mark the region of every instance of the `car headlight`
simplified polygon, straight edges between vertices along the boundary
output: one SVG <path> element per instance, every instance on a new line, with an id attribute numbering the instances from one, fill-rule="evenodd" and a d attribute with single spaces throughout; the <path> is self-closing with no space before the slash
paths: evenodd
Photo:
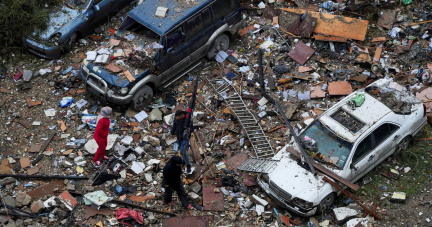
<path id="1" fill-rule="evenodd" d="M 87 64 L 83 63 L 82 66 L 83 71 L 87 74 L 91 73 L 90 72 L 89 69 L 86 65 Z"/>
<path id="2" fill-rule="evenodd" d="M 124 95 L 128 93 L 128 87 L 122 87 L 120 90 L 120 94 Z"/>
<path id="3" fill-rule="evenodd" d="M 312 202 L 308 202 L 302 199 L 298 198 L 294 198 L 293 200 L 293 204 L 294 203 L 299 206 L 306 209 L 310 208 L 314 205 L 313 204 Z"/>
<path id="4" fill-rule="evenodd" d="M 50 37 L 49 41 L 52 42 L 58 42 L 61 37 L 61 34 L 60 33 L 56 33 L 56 34 Z"/>

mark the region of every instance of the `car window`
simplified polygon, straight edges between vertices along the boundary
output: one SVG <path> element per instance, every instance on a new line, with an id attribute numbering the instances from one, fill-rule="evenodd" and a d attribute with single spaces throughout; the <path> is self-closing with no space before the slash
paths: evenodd
<path id="1" fill-rule="evenodd" d="M 204 9 L 202 12 L 201 11 L 203 22 L 203 29 L 205 29 L 209 27 L 212 23 L 212 19 L 211 14 L 209 8 Z"/>
<path id="2" fill-rule="evenodd" d="M 175 30 L 168 35 L 167 38 L 167 49 L 170 48 L 176 48 L 185 42 L 185 34 L 183 28 L 183 26 L 181 26 Z"/>
<path id="3" fill-rule="evenodd" d="M 397 130 L 399 129 L 399 127 L 393 124 L 388 123 L 384 123 L 384 124 L 380 126 L 376 129 L 373 131 L 376 146 L 378 146 L 380 144 L 390 136 Z"/>
<path id="4" fill-rule="evenodd" d="M 194 17 L 188 20 L 187 25 L 188 23 L 188 35 L 189 39 L 193 37 L 199 33 L 202 29 L 202 15 L 199 13 Z"/>
<path id="5" fill-rule="evenodd" d="M 233 0 L 218 0 L 214 3 L 213 2 L 212 8 L 215 22 L 217 20 L 218 20 L 235 9 L 235 4 Z"/>
<path id="6" fill-rule="evenodd" d="M 373 143 L 371 135 L 373 134 L 370 134 L 359 143 L 354 154 L 352 163 L 355 163 L 362 159 L 365 156 L 374 149 Z"/>
<path id="7" fill-rule="evenodd" d="M 307 150 L 322 154 L 327 157 L 340 168 L 343 168 L 347 159 L 349 156 L 352 149 L 352 144 L 344 140 L 339 137 L 333 132 L 325 127 L 320 121 L 316 121 L 314 124 L 309 127 L 299 136 L 302 140 L 302 144 Z"/>

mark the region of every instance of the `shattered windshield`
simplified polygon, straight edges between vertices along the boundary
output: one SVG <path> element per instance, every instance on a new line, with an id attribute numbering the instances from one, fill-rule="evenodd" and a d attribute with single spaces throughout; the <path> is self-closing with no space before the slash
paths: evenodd
<path id="1" fill-rule="evenodd" d="M 334 166 L 335 165 L 340 168 L 343 168 L 352 148 L 352 144 L 343 140 L 328 129 L 319 121 L 317 121 L 308 128 L 307 128 L 305 132 L 301 134 L 300 138 L 301 138 L 303 146 L 308 150 L 313 153 L 316 158 L 317 159 L 326 163 L 328 163 Z"/>

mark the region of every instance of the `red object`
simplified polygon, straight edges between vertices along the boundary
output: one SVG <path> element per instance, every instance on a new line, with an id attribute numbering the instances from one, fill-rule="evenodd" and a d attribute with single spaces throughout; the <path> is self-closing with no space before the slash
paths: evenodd
<path id="1" fill-rule="evenodd" d="M 76 199 L 67 191 L 65 191 L 59 195 L 59 199 L 69 210 L 73 210 L 74 207 L 77 203 Z"/>
<path id="2" fill-rule="evenodd" d="M 142 214 L 133 210 L 132 210 L 125 208 L 121 208 L 116 211 L 116 219 L 118 220 L 131 217 L 140 224 L 143 224 L 143 218 Z M 133 226 L 129 223 L 123 222 L 123 220 L 121 220 L 121 223 L 128 226 Z"/>
<path id="3" fill-rule="evenodd" d="M 109 131 L 110 122 L 110 118 L 101 118 L 97 124 L 96 129 L 94 135 L 94 140 L 95 138 L 97 145 L 98 143 L 98 148 L 93 159 L 95 162 L 101 160 L 99 159 L 105 156 L 105 151 L 107 144 L 107 139 Z"/>
<path id="4" fill-rule="evenodd" d="M 23 73 L 21 72 L 17 74 L 16 74 L 13 78 L 16 83 L 23 75 Z"/>

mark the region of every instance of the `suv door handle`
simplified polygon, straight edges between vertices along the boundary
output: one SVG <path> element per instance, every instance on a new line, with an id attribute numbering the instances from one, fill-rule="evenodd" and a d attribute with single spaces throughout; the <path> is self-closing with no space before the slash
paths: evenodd
<path id="1" fill-rule="evenodd" d="M 371 161 L 374 157 L 376 155 L 371 155 L 368 160 L 369 161 Z"/>
<path id="2" fill-rule="evenodd" d="M 393 140 L 394 141 L 398 139 L 399 137 L 399 135 L 396 135 Z"/>

